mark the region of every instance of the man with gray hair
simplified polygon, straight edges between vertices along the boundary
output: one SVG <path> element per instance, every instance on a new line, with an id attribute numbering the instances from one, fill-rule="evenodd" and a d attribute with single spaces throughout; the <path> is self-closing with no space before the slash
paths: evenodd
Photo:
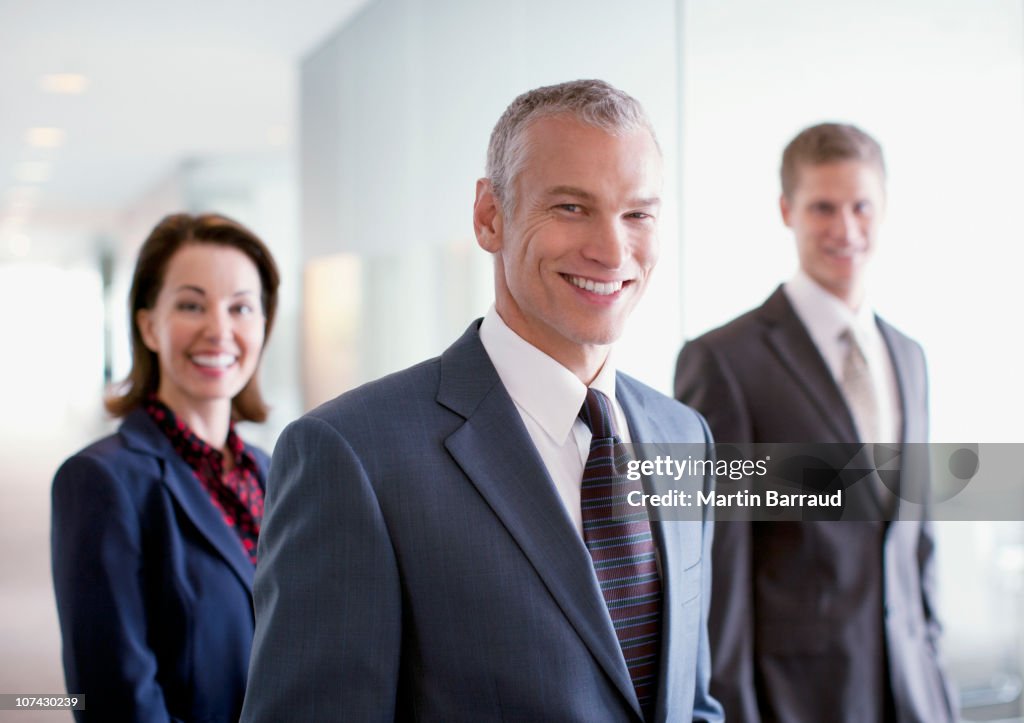
<path id="1" fill-rule="evenodd" d="M 651 519 L 644 508 L 624 516 L 608 454 L 620 442 L 691 442 L 710 446 L 708 430 L 695 412 L 616 371 L 609 352 L 642 294 L 657 260 L 663 162 L 648 119 L 635 99 L 601 81 L 578 81 L 532 90 L 512 102 L 492 133 L 485 178 L 478 181 L 472 218 L 478 242 L 494 259 L 495 305 L 438 358 L 350 391 L 291 424 L 281 436 L 272 462 L 254 591 L 256 630 L 243 721 L 516 721 L 603 722 L 722 720 L 710 693 L 707 630 L 711 525 L 707 519 L 679 522 Z"/>
<path id="2" fill-rule="evenodd" d="M 710 634 L 714 666 L 711 691 L 724 705 L 728 720 L 743 723 L 946 723 L 956 719 L 954 701 L 938 657 L 934 540 L 928 521 L 894 521 L 898 498 L 884 486 L 855 485 L 846 491 L 848 506 L 874 511 L 869 521 L 722 522 L 717 525 L 713 555 L 715 569 Z M 881 147 L 871 136 L 849 124 L 823 123 L 803 130 L 785 147 L 781 167 L 780 216 L 795 238 L 800 268 L 759 307 L 686 344 L 677 359 L 676 397 L 704 413 L 718 443 L 898 444 L 927 442 L 928 410 L 925 360 L 920 346 L 875 315 L 867 296 L 867 275 L 886 208 L 885 170 Z"/>

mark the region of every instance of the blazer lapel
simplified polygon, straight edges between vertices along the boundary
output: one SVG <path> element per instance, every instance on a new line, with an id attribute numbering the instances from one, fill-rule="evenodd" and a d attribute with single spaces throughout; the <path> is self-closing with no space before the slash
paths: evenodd
<path id="1" fill-rule="evenodd" d="M 902 515 L 902 508 L 907 500 L 929 500 L 930 461 L 913 443 L 927 442 L 928 412 L 924 378 L 925 372 L 923 366 L 915 365 L 915 345 L 876 315 L 876 321 L 889 353 L 896 379 L 901 413 L 900 440 L 901 458 L 898 470 L 886 470 L 887 480 L 894 483 L 899 494 L 896 520 Z M 919 383 L 914 383 L 915 377 Z"/>
<path id="2" fill-rule="evenodd" d="M 759 317 L 765 326 L 765 341 L 793 378 L 794 382 L 803 389 L 810 405 L 817 410 L 823 421 L 836 437 L 836 441 L 852 441 L 857 439 L 856 428 L 852 416 L 839 388 L 820 353 L 790 304 L 780 286 L 759 310 Z"/>
<path id="3" fill-rule="evenodd" d="M 918 414 L 917 410 L 923 406 L 923 402 L 916 400 L 911 401 L 909 396 L 913 387 L 910 383 L 911 364 L 904 340 L 899 338 L 896 331 L 884 321 L 876 316 L 876 321 L 889 353 L 895 374 L 900 401 L 901 418 L 900 441 L 923 441 L 924 435 L 916 434 L 917 430 L 913 429 Z"/>
<path id="4" fill-rule="evenodd" d="M 143 410 L 136 410 L 128 415 L 120 431 L 128 446 L 135 450 L 158 458 L 162 471 L 162 482 L 185 515 L 198 531 L 225 561 L 251 594 L 254 573 L 254 569 L 237 537 L 228 527 L 187 464 L 175 451 L 167 439 Z"/>
<path id="5" fill-rule="evenodd" d="M 572 523 L 516 409 L 484 351 L 475 324 L 442 356 L 441 379 L 437 401 L 465 418 L 465 423 L 445 440 L 446 448 L 507 529 L 567 618 L 612 681 L 640 715 L 639 705 L 586 547 Z"/>
<path id="6" fill-rule="evenodd" d="M 649 512 L 661 563 L 663 598 L 661 663 L 659 668 L 658 699 L 656 720 L 671 719 L 671 712 L 689 705 L 681 697 L 687 693 L 672 682 L 685 678 L 684 664 L 693 657 L 692 647 L 694 640 L 687 630 L 676 629 L 682 624 L 672 613 L 678 606 L 695 595 L 695 591 L 685 589 L 675 573 L 688 569 L 699 562 L 702 552 L 702 526 L 700 522 L 685 522 L 662 519 L 662 514 L 670 508 L 650 507 Z M 649 456 L 652 450 L 666 444 L 698 441 L 678 439 L 678 432 L 664 429 L 646 410 L 646 395 L 626 376 L 617 374 L 616 397 L 623 409 L 634 445 L 641 445 L 646 448 L 644 455 Z M 663 453 L 671 456 L 673 450 L 666 448 Z"/>

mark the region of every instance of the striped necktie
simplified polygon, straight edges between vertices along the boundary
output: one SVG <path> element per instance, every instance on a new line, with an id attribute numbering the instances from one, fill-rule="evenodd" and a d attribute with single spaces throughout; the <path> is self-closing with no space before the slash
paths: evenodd
<path id="1" fill-rule="evenodd" d="M 589 389 L 579 416 L 592 432 L 591 446 L 582 477 L 581 498 L 584 541 L 591 555 L 599 583 L 639 701 L 646 717 L 650 718 L 655 697 L 659 664 L 662 590 L 651 529 L 645 508 L 628 506 L 626 499 L 630 491 L 643 489 L 640 481 L 630 482 L 622 472 L 626 456 L 621 441 L 615 434 L 608 397 L 596 390 Z"/>

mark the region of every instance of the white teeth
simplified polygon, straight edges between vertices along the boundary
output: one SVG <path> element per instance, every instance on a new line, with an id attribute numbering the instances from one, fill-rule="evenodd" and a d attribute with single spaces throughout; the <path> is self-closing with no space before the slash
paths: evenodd
<path id="1" fill-rule="evenodd" d="M 576 276 L 567 276 L 566 278 L 575 286 L 599 295 L 609 295 L 617 292 L 622 289 L 623 281 L 599 282 L 595 282 L 594 280 Z"/>
<path id="2" fill-rule="evenodd" d="M 234 355 L 224 353 L 222 354 L 208 354 L 192 355 L 191 358 L 193 362 L 200 366 L 214 368 L 225 368 L 234 363 L 238 358 Z"/>

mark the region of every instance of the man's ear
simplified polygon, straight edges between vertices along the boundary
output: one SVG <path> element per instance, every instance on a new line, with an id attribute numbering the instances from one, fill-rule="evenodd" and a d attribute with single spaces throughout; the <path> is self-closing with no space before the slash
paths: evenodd
<path id="1" fill-rule="evenodd" d="M 785 194 L 781 194 L 779 200 L 779 206 L 783 222 L 787 227 L 791 227 L 790 218 L 791 208 L 790 203 Z"/>
<path id="2" fill-rule="evenodd" d="M 482 178 L 477 181 L 473 216 L 474 228 L 478 243 L 481 248 L 491 253 L 497 253 L 502 249 L 503 241 L 503 214 L 501 206 L 489 179 Z"/>
<path id="3" fill-rule="evenodd" d="M 152 310 L 143 308 L 137 311 L 135 317 L 135 321 L 138 327 L 143 341 L 147 348 L 154 353 L 158 353 L 158 343 L 153 329 Z"/>

